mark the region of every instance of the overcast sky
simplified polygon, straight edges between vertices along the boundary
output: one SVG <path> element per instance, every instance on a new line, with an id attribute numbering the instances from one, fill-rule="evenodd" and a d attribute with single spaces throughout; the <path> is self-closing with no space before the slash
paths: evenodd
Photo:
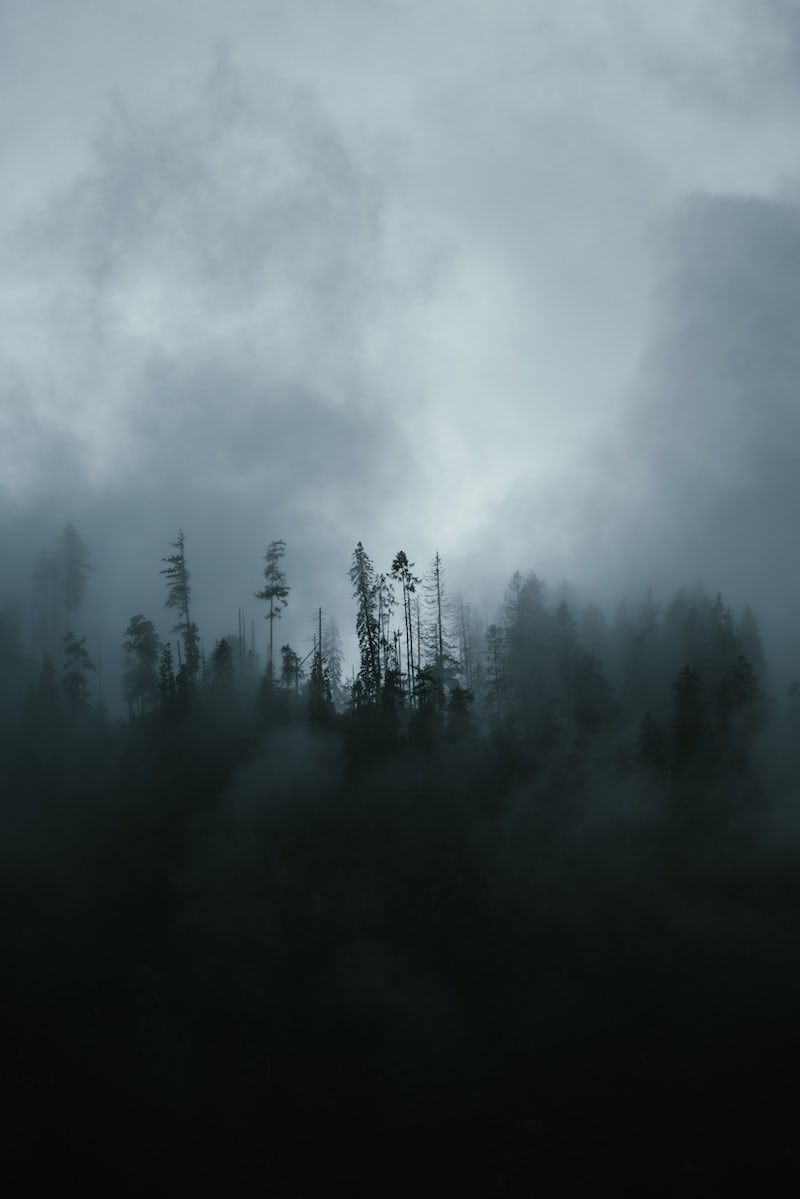
<path id="1" fill-rule="evenodd" d="M 138 610 L 166 625 L 159 560 L 180 525 L 185 531 L 198 622 L 208 642 L 235 627 L 238 605 L 255 612 L 261 555 L 270 538 L 285 537 L 292 595 L 285 633 L 301 643 L 318 603 L 349 624 L 348 558 L 358 538 L 383 568 L 401 546 L 422 566 L 440 548 L 452 582 L 490 608 L 515 566 L 612 594 L 625 588 L 695 581 L 787 612 L 800 602 L 796 523 L 800 486 L 800 214 L 800 6 L 787 0 L 481 0 L 0 0 L 0 512 L 17 582 L 67 518 L 74 519 L 92 549 L 94 604 L 112 631 Z"/>

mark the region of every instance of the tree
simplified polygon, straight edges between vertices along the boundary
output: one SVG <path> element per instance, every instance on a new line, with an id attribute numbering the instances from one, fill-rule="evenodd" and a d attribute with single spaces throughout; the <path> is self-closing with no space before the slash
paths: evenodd
<path id="1" fill-rule="evenodd" d="M 557 680 L 561 687 L 568 685 L 572 682 L 575 668 L 577 649 L 577 635 L 575 623 L 566 600 L 562 599 L 558 604 L 553 619 L 553 654 Z"/>
<path id="2" fill-rule="evenodd" d="M 123 692 L 129 708 L 129 717 L 133 717 L 134 707 L 138 706 L 140 715 L 147 705 L 154 707 L 158 690 L 158 675 L 157 671 L 160 643 L 153 623 L 138 613 L 130 619 L 122 646 L 126 656 L 126 666 L 123 676 Z"/>
<path id="3" fill-rule="evenodd" d="M 485 635 L 485 647 L 487 690 L 487 698 L 495 719 L 499 722 L 503 709 L 505 694 L 505 666 L 504 662 L 505 642 L 504 630 L 493 623 L 488 628 Z"/>
<path id="4" fill-rule="evenodd" d="M 323 627 L 323 656 L 331 700 L 335 708 L 340 709 L 344 707 L 343 669 L 343 656 L 340 638 L 336 622 L 330 617 Z"/>
<path id="5" fill-rule="evenodd" d="M 265 619 L 269 620 L 268 677 L 271 683 L 274 673 L 273 638 L 274 620 L 280 618 L 283 609 L 287 606 L 290 589 L 287 584 L 286 576 L 281 565 L 286 549 L 285 541 L 279 539 L 270 542 L 265 552 L 264 578 L 265 582 L 264 587 L 255 596 L 267 602 L 268 610 Z"/>
<path id="6" fill-rule="evenodd" d="M 167 642 L 162 645 L 159 662 L 158 683 L 158 691 L 162 704 L 167 705 L 174 700 L 176 692 L 176 684 L 171 643 Z"/>
<path id="7" fill-rule="evenodd" d="M 281 685 L 288 690 L 293 687 L 295 692 L 299 692 L 301 679 L 304 672 L 298 655 L 288 643 L 280 647 L 282 665 L 281 674 Z"/>
<path id="8" fill-rule="evenodd" d="M 504 597 L 503 610 L 504 691 L 509 712 L 515 720 L 529 719 L 546 697 L 552 677 L 554 637 L 553 620 L 544 605 L 544 586 L 534 573 L 524 577 L 516 570 L 510 580 Z"/>
<path id="9" fill-rule="evenodd" d="M 317 614 L 317 628 L 313 638 L 312 661 L 308 690 L 309 710 L 313 716 L 320 717 L 327 714 L 332 698 L 331 686 L 324 654 L 322 608 L 319 608 Z"/>
<path id="10" fill-rule="evenodd" d="M 445 624 L 447 605 L 444 587 L 444 573 L 441 555 L 437 552 L 432 561 L 424 583 L 424 588 L 431 619 L 428 628 L 428 667 L 435 681 L 437 699 L 440 709 L 444 709 L 448 689 L 455 681 L 458 665 Z"/>
<path id="11" fill-rule="evenodd" d="M 750 607 L 746 607 L 739 622 L 738 635 L 739 644 L 743 655 L 752 666 L 756 676 L 764 676 L 764 655 L 762 643 L 756 620 Z"/>
<path id="12" fill-rule="evenodd" d="M 212 685 L 216 690 L 228 690 L 233 682 L 234 672 L 234 660 L 232 648 L 227 638 L 223 638 L 216 643 L 211 663 Z"/>
<path id="13" fill-rule="evenodd" d="M 380 648 L 380 632 L 378 618 L 378 586 L 372 562 L 360 541 L 354 551 L 349 576 L 353 589 L 353 595 L 357 602 L 356 628 L 360 651 L 361 664 L 359 672 L 362 703 L 375 704 L 379 695 L 381 679 Z"/>
<path id="14" fill-rule="evenodd" d="M 458 644 L 459 664 L 459 672 L 467 691 L 473 691 L 473 656 L 471 634 L 472 613 L 469 604 L 465 603 L 463 596 L 459 594 L 456 599 L 455 608 L 456 631 Z"/>
<path id="15" fill-rule="evenodd" d="M 413 573 L 414 563 L 409 561 L 405 551 L 401 550 L 396 554 L 391 567 L 391 577 L 401 585 L 401 601 L 403 612 L 406 662 L 406 685 L 409 702 L 412 701 L 414 689 L 414 637 L 412 603 L 412 597 L 420 580 Z"/>
<path id="16" fill-rule="evenodd" d="M 392 668 L 390 660 L 394 655 L 394 647 L 392 635 L 390 631 L 392 613 L 396 605 L 396 599 L 390 577 L 381 573 L 376 582 L 377 608 L 377 616 L 379 635 L 379 655 L 383 677 L 393 668 L 397 674 L 399 669 L 396 663 Z"/>
<path id="17" fill-rule="evenodd" d="M 736 756 L 741 760 L 745 745 L 757 731 L 760 723 L 760 689 L 757 675 L 751 664 L 741 653 L 720 683 L 717 694 L 717 711 L 719 727 L 722 737 L 730 742 Z"/>
<path id="18" fill-rule="evenodd" d="M 181 665 L 181 676 L 188 684 L 192 686 L 200 667 L 200 647 L 198 630 L 190 615 L 191 592 L 190 587 L 190 576 L 186 563 L 183 531 L 179 530 L 176 541 L 170 545 L 176 552 L 161 560 L 167 564 L 161 573 L 166 576 L 168 589 L 166 607 L 178 610 L 179 618 L 171 631 L 181 634 L 184 646 L 184 660 Z"/>
<path id="19" fill-rule="evenodd" d="M 63 690 L 69 706 L 74 713 L 87 708 L 89 703 L 87 672 L 94 672 L 96 668 L 91 661 L 87 650 L 85 637 L 77 638 L 71 631 L 64 636 L 63 644 L 64 660 L 62 676 Z"/>

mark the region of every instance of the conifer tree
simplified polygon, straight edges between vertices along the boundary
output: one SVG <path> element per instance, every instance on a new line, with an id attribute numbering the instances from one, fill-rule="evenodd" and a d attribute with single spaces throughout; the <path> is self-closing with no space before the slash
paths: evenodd
<path id="1" fill-rule="evenodd" d="M 279 539 L 270 542 L 265 552 L 264 578 L 265 582 L 264 587 L 255 596 L 267 602 L 268 610 L 265 618 L 269 623 L 269 633 L 267 675 L 271 683 L 274 676 L 273 632 L 275 619 L 280 619 L 283 610 L 287 605 L 290 590 L 281 563 L 286 551 L 285 541 Z"/>
<path id="2" fill-rule="evenodd" d="M 496 721 L 500 720 L 503 712 L 505 695 L 505 639 L 504 630 L 493 623 L 488 627 L 485 637 L 486 645 L 485 654 L 486 664 L 487 698 L 490 710 Z"/>
<path id="3" fill-rule="evenodd" d="M 167 705 L 174 700 L 176 692 L 176 683 L 171 643 L 167 642 L 162 645 L 159 662 L 158 685 L 159 694 L 162 704 Z"/>
<path id="4" fill-rule="evenodd" d="M 123 676 L 123 692 L 129 708 L 129 717 L 133 716 L 134 707 L 138 706 L 140 714 L 149 706 L 155 705 L 158 688 L 158 676 L 157 672 L 160 643 L 153 623 L 140 614 L 131 617 L 122 646 L 126 656 L 126 666 Z"/>
<path id="5" fill-rule="evenodd" d="M 190 609 L 191 596 L 190 576 L 186 563 L 183 531 L 179 530 L 177 538 L 172 547 L 175 552 L 162 560 L 167 565 L 160 573 L 166 576 L 168 589 L 166 606 L 177 610 L 179 618 L 171 630 L 180 634 L 184 647 L 184 657 L 179 674 L 184 684 L 192 685 L 200 668 L 200 646 L 197 625 L 191 620 Z"/>
<path id="6" fill-rule="evenodd" d="M 406 552 L 402 550 L 396 554 L 391 567 L 391 576 L 401 586 L 401 604 L 403 612 L 403 618 L 405 645 L 406 677 L 406 686 L 409 702 L 412 702 L 415 680 L 415 660 L 414 656 L 415 646 L 412 605 L 412 598 L 420 581 L 413 573 L 414 562 L 409 562 Z"/>
<path id="7" fill-rule="evenodd" d="M 455 609 L 455 615 L 459 662 L 459 672 L 466 689 L 471 691 L 473 687 L 473 659 L 471 637 L 471 612 L 469 604 L 465 603 L 463 596 L 459 594 L 456 598 Z"/>
<path id="8" fill-rule="evenodd" d="M 392 585 L 391 578 L 382 572 L 376 582 L 377 610 L 377 617 L 379 636 L 379 656 L 383 677 L 391 669 L 390 658 L 393 654 L 393 638 L 391 632 L 391 624 L 392 614 L 396 605 L 396 599 Z"/>
<path id="9" fill-rule="evenodd" d="M 212 685 L 216 691 L 227 690 L 231 686 L 234 676 L 234 659 L 233 650 L 229 642 L 225 637 L 216 642 L 212 657 L 211 668 Z"/>
<path id="10" fill-rule="evenodd" d="M 430 617 L 427 628 L 428 669 L 433 678 L 437 700 L 440 710 L 444 709 L 448 690 L 455 681 L 458 665 L 446 625 L 447 605 L 444 583 L 444 569 L 440 554 L 436 552 L 423 584 Z"/>
<path id="11" fill-rule="evenodd" d="M 353 595 L 357 602 L 356 629 L 359 644 L 361 663 L 359 673 L 362 703 L 375 704 L 379 695 L 381 682 L 380 633 L 378 618 L 378 586 L 372 562 L 360 541 L 354 551 L 349 576 L 353 589 Z"/>
<path id="12" fill-rule="evenodd" d="M 69 706 L 74 713 L 88 707 L 89 702 L 87 673 L 96 669 L 88 654 L 85 637 L 77 638 L 71 631 L 65 635 L 63 643 L 64 661 L 62 677 L 63 690 Z"/>
<path id="13" fill-rule="evenodd" d="M 282 666 L 280 684 L 287 689 L 293 688 L 299 694 L 300 684 L 304 672 L 299 656 L 289 644 L 285 644 L 280 649 Z"/>
<path id="14" fill-rule="evenodd" d="M 745 607 L 738 625 L 738 638 L 742 654 L 752 666 L 757 678 L 764 675 L 764 655 L 762 642 L 755 616 L 751 608 Z"/>
<path id="15" fill-rule="evenodd" d="M 343 670 L 343 656 L 341 642 L 336 622 L 330 617 L 323 627 L 323 657 L 325 664 L 331 701 L 336 709 L 341 709 L 344 705 Z"/>

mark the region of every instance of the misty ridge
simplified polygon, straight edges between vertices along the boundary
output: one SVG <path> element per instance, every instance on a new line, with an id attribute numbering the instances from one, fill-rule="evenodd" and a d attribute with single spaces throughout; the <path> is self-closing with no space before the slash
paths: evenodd
<path id="1" fill-rule="evenodd" d="M 273 539 L 260 562 L 259 613 L 208 645 L 195 622 L 189 539 L 180 530 L 160 561 L 168 637 L 140 612 L 120 630 L 122 715 L 107 692 L 81 611 L 93 577 L 91 552 L 71 523 L 37 559 L 28 611 L 5 611 L 1 628 L 4 935 L 12 1052 L 3 1118 L 14 1155 L 43 1182 L 51 1154 L 75 1180 L 126 1168 L 114 1189 L 136 1189 L 153 1170 L 165 1179 L 217 1177 L 241 1187 L 254 1178 L 284 1194 L 313 1195 L 332 1185 L 396 1196 L 470 1186 L 477 1195 L 524 1195 L 532 1185 L 571 1187 L 664 1163 L 662 1182 L 699 1194 L 717 1177 L 723 1149 L 742 1171 L 780 1160 L 794 1100 L 800 840 L 796 810 L 800 684 L 774 695 L 756 616 L 694 586 L 660 603 L 652 593 L 620 603 L 611 617 L 530 574 L 513 573 L 494 621 L 485 622 L 466 596 L 449 594 L 440 554 L 423 570 L 402 550 L 381 571 L 359 541 L 349 566 L 358 661 L 346 664 L 336 621 L 319 607 L 306 645 L 291 647 L 279 634 L 291 598 L 291 546 Z"/>
<path id="2" fill-rule="evenodd" d="M 303 646 L 279 645 L 280 619 L 290 600 L 285 540 L 270 541 L 264 555 L 262 587 L 253 596 L 265 604 L 266 645 L 261 620 L 239 608 L 236 631 L 215 640 L 208 652 L 193 615 L 191 574 L 182 529 L 161 561 L 167 612 L 175 621 L 165 639 L 147 615 L 132 614 L 121 637 L 118 682 L 128 721 L 190 719 L 193 705 L 210 709 L 233 701 L 281 718 L 357 727 L 359 721 L 383 728 L 388 741 L 469 735 L 478 740 L 518 742 L 534 765 L 538 753 L 578 758 L 595 740 L 613 747 L 621 769 L 639 763 L 675 776 L 685 769 L 744 770 L 769 729 L 794 719 L 800 695 L 797 678 L 778 699 L 770 693 L 766 658 L 756 617 L 749 606 L 735 616 L 720 593 L 710 596 L 700 584 L 679 590 L 666 604 L 659 603 L 650 587 L 638 600 L 621 600 L 610 620 L 599 605 L 576 600 L 566 584 L 554 596 L 535 573 L 511 575 L 496 619 L 488 622 L 462 594 L 449 595 L 440 553 L 421 572 L 401 549 L 382 573 L 359 541 L 347 573 L 352 587 L 358 664 L 346 663 L 337 621 L 320 605 Z M 40 552 L 30 583 L 30 609 L 25 615 L 9 603 L 2 617 L 3 709 L 12 724 L 26 711 L 36 714 L 37 703 L 78 732 L 98 723 L 120 731 L 119 706 L 105 688 L 90 646 L 101 643 L 81 628 L 80 611 L 93 571 L 91 554 L 74 525 L 67 522 L 50 551 Z"/>

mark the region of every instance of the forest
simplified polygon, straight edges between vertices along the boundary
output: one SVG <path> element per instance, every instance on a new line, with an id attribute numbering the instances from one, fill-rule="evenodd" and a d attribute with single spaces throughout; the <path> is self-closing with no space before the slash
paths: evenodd
<path id="1" fill-rule="evenodd" d="M 557 1193 L 633 1174 L 648 1193 L 714 1194 L 724 1171 L 757 1179 L 789 1162 L 798 1060 L 800 846 L 797 798 L 800 683 L 776 693 L 756 615 L 696 586 L 662 599 L 650 593 L 622 600 L 612 615 L 527 572 L 509 578 L 500 610 L 488 615 L 448 588 L 442 556 L 419 568 L 403 549 L 381 568 L 358 542 L 349 565 L 357 662 L 347 664 L 337 623 L 320 606 L 306 647 L 284 643 L 279 622 L 292 597 L 285 541 L 271 540 L 252 574 L 262 617 L 208 643 L 195 622 L 189 553 L 182 531 L 162 553 L 164 613 L 132 613 L 119 632 L 122 696 L 105 691 L 81 616 L 93 562 L 79 532 L 69 523 L 35 567 L 29 613 L 7 609 L 0 624 L 0 771 L 6 1031 L 3 1136 L 34 1191 L 54 1172 L 66 1184 L 129 1194 L 149 1184 L 251 1186 L 279 1195 L 464 1193 L 490 1197 Z"/>

